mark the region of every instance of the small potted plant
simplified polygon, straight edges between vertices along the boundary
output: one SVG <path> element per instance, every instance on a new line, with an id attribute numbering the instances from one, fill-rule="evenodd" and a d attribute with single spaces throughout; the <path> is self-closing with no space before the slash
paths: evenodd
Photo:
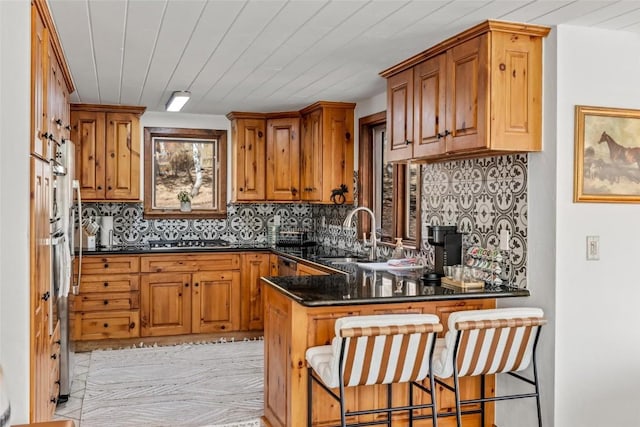
<path id="1" fill-rule="evenodd" d="M 180 210 L 183 212 L 190 212 L 191 210 L 191 196 L 189 192 L 185 191 L 181 191 L 177 194 L 177 198 L 180 202 Z"/>

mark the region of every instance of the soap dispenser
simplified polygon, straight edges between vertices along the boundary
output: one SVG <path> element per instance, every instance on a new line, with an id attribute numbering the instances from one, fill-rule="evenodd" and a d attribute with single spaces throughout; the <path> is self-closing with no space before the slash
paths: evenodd
<path id="1" fill-rule="evenodd" d="M 396 238 L 395 248 L 394 249 L 392 253 L 392 259 L 403 259 L 405 256 L 404 249 L 402 241 L 402 238 Z"/>

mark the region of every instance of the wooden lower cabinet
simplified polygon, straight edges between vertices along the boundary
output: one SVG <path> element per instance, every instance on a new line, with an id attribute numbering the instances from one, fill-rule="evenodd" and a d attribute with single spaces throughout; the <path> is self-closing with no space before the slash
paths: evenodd
<path id="1" fill-rule="evenodd" d="M 158 273 L 141 276 L 141 336 L 154 336 L 186 334 L 191 332 L 191 302 L 192 298 L 191 285 L 191 274 L 185 273 Z"/>
<path id="2" fill-rule="evenodd" d="M 265 418 L 271 427 L 295 427 L 306 424 L 307 410 L 306 400 L 307 390 L 307 371 L 305 359 L 306 349 L 313 346 L 330 344 L 333 337 L 335 320 L 342 316 L 393 313 L 429 313 L 439 315 L 445 328 L 449 313 L 462 310 L 495 308 L 495 299 L 473 300 L 454 300 L 450 301 L 318 307 L 306 307 L 296 303 L 266 283 L 265 288 L 265 325 L 264 329 L 265 347 Z M 314 403 L 312 418 L 314 427 L 339 424 L 339 405 L 315 383 L 313 391 Z M 372 402 L 379 407 L 386 405 L 386 388 L 378 386 L 346 388 L 347 410 L 361 409 L 372 406 Z M 479 415 L 463 416 L 465 427 L 492 425 L 494 417 L 494 406 L 487 403 L 484 425 Z M 437 385 L 438 412 L 451 412 L 455 407 L 452 393 Z M 462 397 L 479 397 L 480 378 L 462 378 L 461 383 Z M 394 405 L 407 404 L 407 384 L 393 386 Z M 407 426 L 406 413 L 396 413 L 394 417 L 394 426 Z M 438 424 L 442 427 L 455 426 L 455 417 L 438 418 Z M 485 384 L 487 396 L 494 395 L 494 377 L 488 377 Z M 416 391 L 416 401 L 429 400 L 428 395 Z M 359 416 L 358 422 L 371 421 L 372 417 L 380 415 Z M 424 420 L 416 425 L 431 425 L 429 420 Z M 347 421 L 356 421 L 356 417 L 349 417 Z M 472 405 L 464 407 L 470 409 Z"/>
<path id="3" fill-rule="evenodd" d="M 240 329 L 240 271 L 229 271 L 227 272 L 202 272 L 193 274 L 192 281 L 192 333 L 202 333 L 236 331 Z"/>
<path id="4" fill-rule="evenodd" d="M 264 301 L 261 277 L 273 275 L 271 260 L 271 255 L 268 253 L 247 253 L 242 256 L 242 269 L 241 273 L 242 293 L 241 310 L 242 317 L 241 324 L 243 330 L 263 330 L 263 307 Z M 277 269 L 277 257 L 274 263 Z"/>
<path id="5" fill-rule="evenodd" d="M 180 256 L 174 254 L 145 256 L 141 256 L 141 336 L 167 336 L 200 333 L 231 332 L 241 330 L 241 295 L 240 254 L 228 253 L 226 254 L 188 254 Z"/>
<path id="6" fill-rule="evenodd" d="M 86 341 L 115 339 L 136 338 L 140 336 L 139 260 L 139 256 L 123 255 L 111 255 L 109 256 L 83 256 L 82 265 L 78 295 L 69 295 L 69 304 L 70 336 L 73 341 Z M 77 282 L 78 266 L 78 258 L 75 260 L 75 279 L 73 283 Z"/>

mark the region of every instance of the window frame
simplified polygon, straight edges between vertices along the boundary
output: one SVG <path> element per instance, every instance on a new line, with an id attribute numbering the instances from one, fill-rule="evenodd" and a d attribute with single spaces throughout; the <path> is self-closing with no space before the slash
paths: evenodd
<path id="1" fill-rule="evenodd" d="M 144 209 L 143 214 L 144 218 L 188 219 L 227 218 L 227 171 L 226 167 L 227 157 L 227 130 L 180 128 L 144 127 Z M 219 178 L 217 196 L 217 209 L 201 209 L 195 208 L 188 212 L 184 212 L 179 209 L 153 208 L 153 187 L 154 183 L 153 170 L 153 150 L 152 143 L 155 138 L 190 139 L 218 139 L 218 168 Z"/>
<path id="2" fill-rule="evenodd" d="M 400 177 L 406 176 L 407 165 L 403 163 L 395 163 L 393 175 L 394 184 L 393 203 L 394 208 L 392 228 L 396 235 L 379 242 L 383 245 L 394 246 L 396 237 L 402 237 L 404 247 L 421 250 L 421 196 L 422 168 L 418 163 L 416 194 L 416 222 L 415 239 L 410 238 L 407 234 L 404 218 L 407 212 L 407 203 L 406 190 L 408 183 Z M 386 123 L 386 111 L 359 118 L 358 189 L 358 206 L 365 206 L 374 209 L 374 183 L 375 173 L 373 163 L 375 144 L 373 137 L 373 128 Z M 358 237 L 365 233 L 369 235 L 371 228 L 369 217 L 359 212 L 358 221 Z"/>

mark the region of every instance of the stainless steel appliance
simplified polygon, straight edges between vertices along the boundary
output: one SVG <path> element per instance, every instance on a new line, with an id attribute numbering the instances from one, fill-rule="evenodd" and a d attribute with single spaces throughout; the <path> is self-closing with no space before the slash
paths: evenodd
<path id="1" fill-rule="evenodd" d="M 79 186 L 74 179 L 74 169 L 75 147 L 73 141 L 65 140 L 58 148 L 55 159 L 51 159 L 55 177 L 53 189 L 52 225 L 52 234 L 53 270 L 52 290 L 54 311 L 60 323 L 60 389 L 58 402 L 67 402 L 70 391 L 70 381 L 72 373 L 71 353 L 69 343 L 68 296 L 73 282 L 72 266 L 75 255 L 74 244 L 75 221 L 74 194 L 78 197 L 78 206 L 81 212 L 81 206 L 79 198 Z"/>
<path id="2" fill-rule="evenodd" d="M 462 254 L 462 233 L 457 232 L 456 226 L 429 226 L 427 240 L 430 245 L 434 246 L 435 254 L 434 271 L 440 276 L 444 276 L 444 266 L 461 264 Z"/>

